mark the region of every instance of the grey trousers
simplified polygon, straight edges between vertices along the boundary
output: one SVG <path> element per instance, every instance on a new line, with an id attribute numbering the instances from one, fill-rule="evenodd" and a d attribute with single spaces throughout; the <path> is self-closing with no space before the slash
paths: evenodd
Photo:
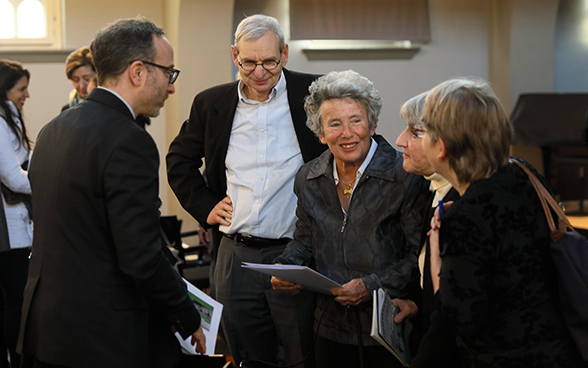
<path id="1" fill-rule="evenodd" d="M 299 362 L 311 352 L 313 340 L 313 317 L 315 305 L 315 294 L 305 289 L 300 294 L 292 296 L 274 291 L 271 286 L 270 276 L 241 267 L 241 262 L 247 262 L 271 264 L 282 252 L 286 246 L 275 246 L 259 249 L 241 246 L 224 235 L 219 246 L 215 275 L 216 292 L 217 300 L 223 304 L 222 325 L 232 355 L 237 365 L 245 358 L 273 363 L 277 363 L 279 344 L 283 346 L 287 364 Z M 297 367 L 314 367 L 314 358 L 311 354 L 309 359 Z M 265 365 L 252 362 L 247 367 L 262 367 Z"/>

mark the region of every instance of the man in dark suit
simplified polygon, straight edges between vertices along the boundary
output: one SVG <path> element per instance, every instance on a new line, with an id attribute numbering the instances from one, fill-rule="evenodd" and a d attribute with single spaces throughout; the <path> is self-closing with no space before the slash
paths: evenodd
<path id="1" fill-rule="evenodd" d="M 396 140 L 396 144 L 403 149 L 403 168 L 408 172 L 425 176 L 426 179 L 431 181 L 431 204 L 424 218 L 423 230 L 421 237 L 423 246 L 419 262 L 421 277 L 422 294 L 415 297 L 417 303 L 411 300 L 394 300 L 401 310 L 395 319 L 398 324 L 403 318 L 412 317 L 418 312 L 420 318 L 415 323 L 420 333 L 419 339 L 424 333 L 429 336 L 417 349 L 427 350 L 427 354 L 417 354 L 410 367 L 444 367 L 451 368 L 455 366 L 456 349 L 455 338 L 439 323 L 431 324 L 431 317 L 435 309 L 435 297 L 432 283 L 430 267 L 430 248 L 427 234 L 430 229 L 430 221 L 441 199 L 444 202 L 459 200 L 459 194 L 446 179 L 435 173 L 424 152 L 422 145 L 422 140 L 424 133 L 421 121 L 421 117 L 427 93 L 425 92 L 410 99 L 401 107 L 400 116 L 406 121 L 406 128 Z M 434 357 L 435 361 L 425 361 L 424 356 Z"/>
<path id="2" fill-rule="evenodd" d="M 272 263 L 282 252 L 294 232 L 296 199 L 293 193 L 294 176 L 302 164 L 318 156 L 325 148 L 307 127 L 303 103 L 309 86 L 317 76 L 293 72 L 283 69 L 288 60 L 288 49 L 281 29 L 276 19 L 262 15 L 245 18 L 238 26 L 232 51 L 234 64 L 239 68 L 240 81 L 213 87 L 197 95 L 194 100 L 189 117 L 172 143 L 167 158 L 169 183 L 183 206 L 203 227 L 212 228 L 212 240 L 218 249 L 215 279 L 217 298 L 224 306 L 222 321 L 229 347 L 237 363 L 245 359 L 275 362 L 279 341 L 284 346 L 288 364 L 300 361 L 312 348 L 313 295 L 309 292 L 291 296 L 273 291 L 269 276 L 241 268 L 241 262 Z M 204 157 L 206 165 L 206 182 L 199 170 Z M 304 366 L 313 366 L 311 357 Z"/>
<path id="3" fill-rule="evenodd" d="M 155 117 L 169 95 L 175 91 L 173 84 L 180 71 L 174 69 L 173 49 L 161 29 L 145 18 L 118 20 L 98 33 L 90 45 L 100 84 L 82 103 L 65 111 L 43 128 L 38 138 L 29 173 L 33 194 L 35 233 L 29 276 L 24 296 L 23 317 L 19 345 L 25 356 L 25 367 L 169 367 L 179 358 L 180 349 L 171 329 L 177 330 L 184 339 L 191 335 L 199 352 L 205 352 L 205 341 L 198 314 L 181 279 L 164 255 L 159 224 L 158 171 L 158 152 L 152 137 L 134 121 L 139 114 Z"/>

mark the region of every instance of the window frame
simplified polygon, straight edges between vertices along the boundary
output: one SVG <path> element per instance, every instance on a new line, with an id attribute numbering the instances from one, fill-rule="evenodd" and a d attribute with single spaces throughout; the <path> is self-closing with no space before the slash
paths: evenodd
<path id="1" fill-rule="evenodd" d="M 58 50 L 62 49 L 63 43 L 63 36 L 62 24 L 63 16 L 62 12 L 63 8 L 63 0 L 44 0 L 45 4 L 47 31 L 47 36 L 43 38 L 24 38 L 0 39 L 0 51 L 14 51 L 37 50 Z M 15 10 L 15 25 L 16 23 L 17 15 Z"/>

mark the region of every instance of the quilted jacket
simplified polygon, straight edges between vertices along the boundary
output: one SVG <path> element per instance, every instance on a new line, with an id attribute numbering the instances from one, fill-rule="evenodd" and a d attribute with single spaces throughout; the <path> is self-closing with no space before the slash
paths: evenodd
<path id="1" fill-rule="evenodd" d="M 374 138 L 378 144 L 377 150 L 354 190 L 346 217 L 341 207 L 333 176 L 333 154 L 328 150 L 312 161 L 302 166 L 295 179 L 294 190 L 298 198 L 296 231 L 293 239 L 276 262 L 284 264 L 306 265 L 342 285 L 356 278 L 361 278 L 372 295 L 374 290 L 384 288 L 390 296 L 406 298 L 412 293 L 418 292 L 419 275 L 417 260 L 420 249 L 421 228 L 430 193 L 425 178 L 404 172 L 402 154 L 394 149 L 383 137 L 375 134 Z M 318 298 L 315 313 L 315 325 L 322 337 L 344 344 L 357 344 L 359 340 L 357 331 L 358 320 L 352 315 L 358 312 L 363 346 L 379 344 L 370 337 L 372 306 L 371 300 L 356 307 L 345 307 L 334 301 L 332 296 L 321 294 Z"/>

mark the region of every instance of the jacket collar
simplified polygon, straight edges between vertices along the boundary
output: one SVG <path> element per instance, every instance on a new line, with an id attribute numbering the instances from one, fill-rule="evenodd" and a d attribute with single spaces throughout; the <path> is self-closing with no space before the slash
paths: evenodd
<path id="1" fill-rule="evenodd" d="M 394 181 L 394 171 L 393 169 L 396 165 L 396 160 L 398 159 L 397 152 L 381 135 L 374 135 L 373 137 L 378 146 L 374 155 L 365 172 L 362 177 L 374 176 L 386 180 Z M 326 150 L 322 155 L 310 163 L 311 167 L 307 176 L 308 180 L 317 178 L 323 175 L 333 180 L 333 156 L 330 150 Z"/>
<path id="2" fill-rule="evenodd" d="M 114 94 L 104 89 L 100 88 L 96 88 L 87 96 L 86 100 L 91 100 L 108 106 L 120 112 L 132 120 L 135 120 L 132 113 L 127 105 L 118 97 Z"/>

